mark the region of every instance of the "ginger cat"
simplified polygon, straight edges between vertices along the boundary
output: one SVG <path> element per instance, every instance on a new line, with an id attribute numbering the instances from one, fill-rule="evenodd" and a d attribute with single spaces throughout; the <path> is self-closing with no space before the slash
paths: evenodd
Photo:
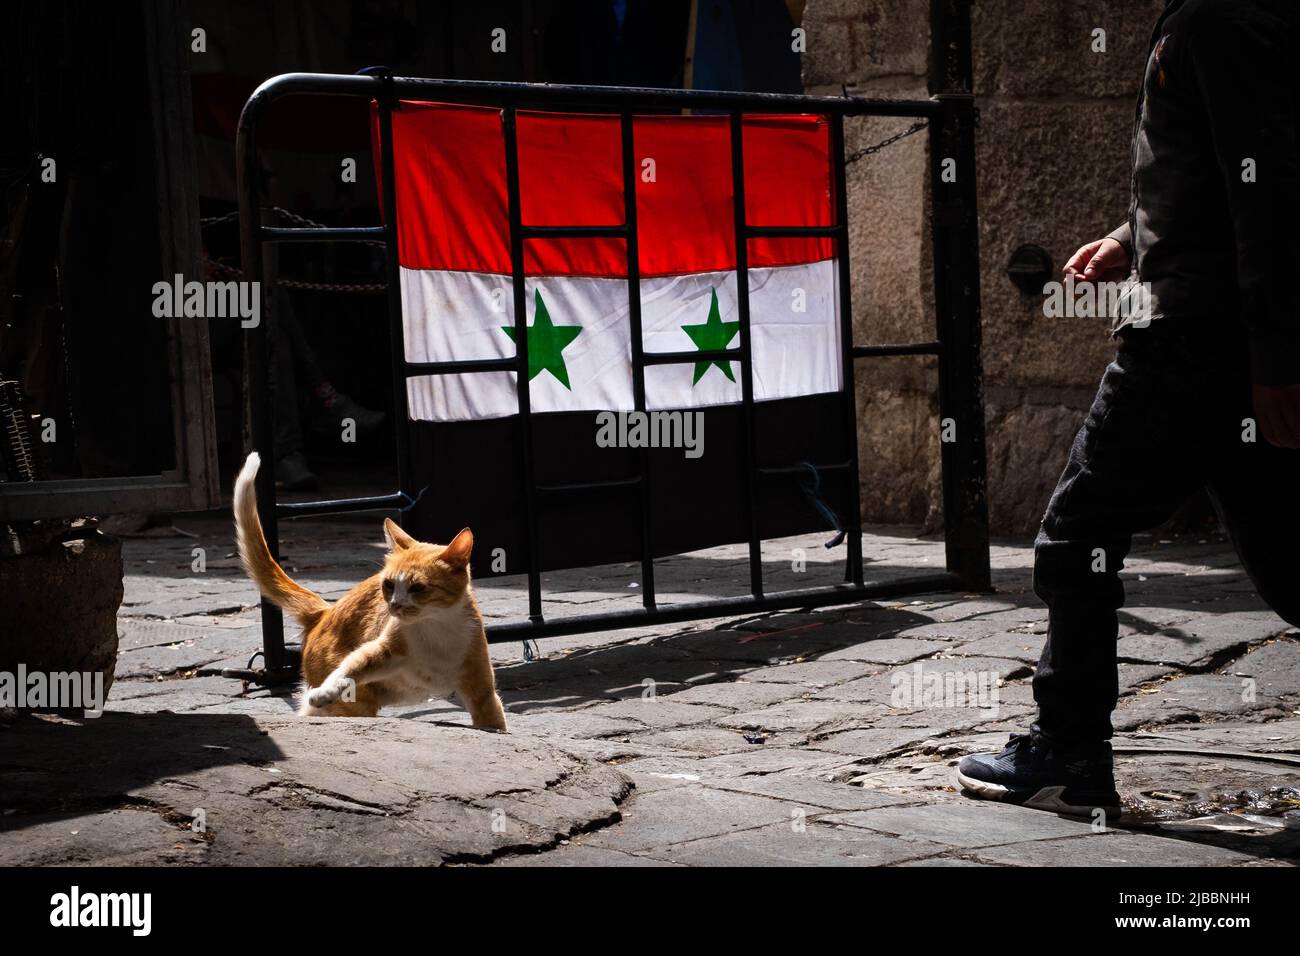
<path id="1" fill-rule="evenodd" d="M 447 546 L 418 542 L 387 518 L 384 524 L 390 548 L 382 571 L 354 587 L 333 605 L 289 578 L 270 553 L 257 515 L 254 482 L 261 458 L 253 451 L 235 482 L 234 509 L 239 553 L 245 569 L 265 597 L 298 619 L 304 629 L 302 668 L 304 683 L 300 715 L 374 716 L 386 705 L 422 702 L 433 696 L 447 697 L 454 691 L 470 713 L 474 727 L 506 731 L 504 711 L 496 690 L 482 618 L 471 588 L 469 566 L 473 537 L 465 528 Z"/>

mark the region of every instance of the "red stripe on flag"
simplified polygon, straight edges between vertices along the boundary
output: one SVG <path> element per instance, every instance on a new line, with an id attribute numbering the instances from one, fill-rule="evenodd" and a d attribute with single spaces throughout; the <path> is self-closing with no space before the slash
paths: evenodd
<path id="1" fill-rule="evenodd" d="M 410 268 L 510 274 L 504 135 L 499 109 L 405 101 L 393 116 L 394 157 L 401 265 Z M 735 269 L 730 140 L 726 116 L 639 116 L 634 119 L 640 269 L 644 277 Z M 620 126 L 617 116 L 520 112 L 518 119 L 521 208 L 524 224 L 539 226 L 616 225 L 624 223 Z M 824 117 L 755 115 L 744 118 L 746 217 L 751 226 L 827 226 L 833 222 L 828 127 Z M 525 242 L 525 272 L 530 275 L 625 276 L 625 246 L 620 239 L 546 240 Z M 751 267 L 792 265 L 828 259 L 834 254 L 832 240 L 824 238 L 756 239 L 748 247 Z"/>

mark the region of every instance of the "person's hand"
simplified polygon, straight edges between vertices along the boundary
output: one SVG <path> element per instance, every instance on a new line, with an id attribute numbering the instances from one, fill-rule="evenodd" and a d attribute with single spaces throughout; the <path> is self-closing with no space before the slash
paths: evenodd
<path id="1" fill-rule="evenodd" d="M 1300 384 L 1281 386 L 1271 386 L 1255 384 L 1253 388 L 1253 402 L 1257 424 L 1264 439 L 1274 446 L 1293 449 L 1300 448 Z"/>
<path id="2" fill-rule="evenodd" d="M 1128 276 L 1130 269 L 1129 255 L 1121 244 L 1115 239 L 1108 237 L 1087 244 L 1080 248 L 1063 267 L 1063 275 L 1068 279 L 1085 282 L 1122 280 Z"/>

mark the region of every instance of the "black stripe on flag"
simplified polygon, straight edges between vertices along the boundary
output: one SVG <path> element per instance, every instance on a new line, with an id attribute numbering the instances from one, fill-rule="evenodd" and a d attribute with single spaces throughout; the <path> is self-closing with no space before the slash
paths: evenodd
<path id="1" fill-rule="evenodd" d="M 514 416 L 480 422 L 409 422 L 414 490 L 425 490 L 406 518 L 405 527 L 420 540 L 446 542 L 465 525 L 475 533 L 474 574 L 480 578 L 527 572 L 528 555 L 522 486 L 518 468 L 519 420 Z M 843 397 L 838 392 L 755 404 L 757 460 L 760 469 L 790 470 L 761 476 L 757 483 L 759 532 L 764 539 L 825 530 L 829 539 L 857 501 L 849 487 L 849 470 L 843 466 L 851 455 Z M 689 460 L 681 448 L 649 449 L 653 553 L 660 557 L 749 539 L 745 513 L 746 484 L 742 405 L 704 407 L 703 456 Z M 540 566 L 543 571 L 637 560 L 641 553 L 640 497 L 635 485 L 537 495 Z M 596 411 L 531 415 L 537 485 L 565 485 L 632 478 L 638 473 L 639 450 L 597 447 Z M 505 572 L 492 570 L 497 549 L 504 549 Z"/>

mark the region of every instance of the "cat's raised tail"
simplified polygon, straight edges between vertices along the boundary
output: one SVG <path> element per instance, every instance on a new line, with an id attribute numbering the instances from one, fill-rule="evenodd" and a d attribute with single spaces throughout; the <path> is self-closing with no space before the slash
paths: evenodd
<path id="1" fill-rule="evenodd" d="M 258 515 L 254 481 L 260 466 L 260 458 L 257 452 L 251 452 L 235 482 L 233 505 L 239 553 L 244 568 L 266 598 L 292 615 L 305 627 L 311 627 L 330 606 L 323 598 L 293 581 L 278 564 L 270 552 Z"/>

